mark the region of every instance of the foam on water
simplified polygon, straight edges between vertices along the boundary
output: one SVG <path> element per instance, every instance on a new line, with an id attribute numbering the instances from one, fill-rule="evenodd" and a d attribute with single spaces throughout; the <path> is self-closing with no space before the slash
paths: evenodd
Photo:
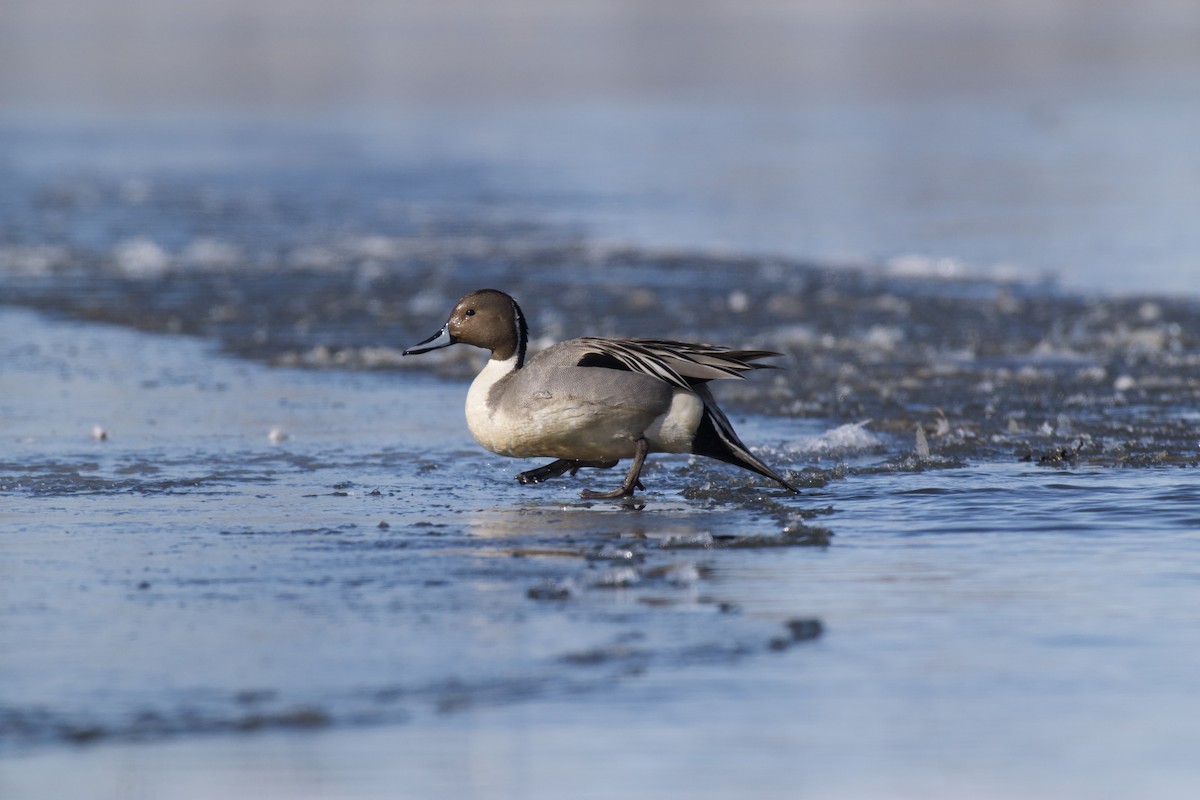
<path id="1" fill-rule="evenodd" d="M 867 421 L 843 425 L 825 432 L 818 436 L 804 439 L 787 445 L 784 451 L 794 456 L 807 456 L 842 457 L 851 456 L 862 452 L 881 451 L 885 445 L 880 438 L 866 428 L 871 422 Z"/>

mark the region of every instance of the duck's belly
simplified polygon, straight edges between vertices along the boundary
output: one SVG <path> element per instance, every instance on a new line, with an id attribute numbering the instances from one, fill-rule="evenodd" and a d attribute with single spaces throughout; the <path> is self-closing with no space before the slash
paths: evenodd
<path id="1" fill-rule="evenodd" d="M 577 405 L 567 409 L 541 409 L 520 415 L 493 414 L 487 415 L 468 415 L 468 425 L 474 438 L 485 448 L 500 455 L 516 457 L 548 457 L 579 460 L 607 460 L 633 457 L 635 440 L 642 434 L 637 428 L 645 426 L 645 421 L 631 420 L 628 415 L 613 414 L 609 409 Z"/>
<path id="2" fill-rule="evenodd" d="M 646 438 L 650 452 L 690 452 L 693 436 L 703 411 L 702 402 L 696 395 L 681 391 L 674 394 L 668 412 L 658 415 L 626 407 L 577 401 L 568 405 L 549 404 L 531 407 L 527 413 L 517 415 L 467 406 L 468 425 L 474 438 L 485 448 L 500 455 L 516 457 L 546 457 L 577 460 L 607 460 L 633 458 L 637 439 Z"/>

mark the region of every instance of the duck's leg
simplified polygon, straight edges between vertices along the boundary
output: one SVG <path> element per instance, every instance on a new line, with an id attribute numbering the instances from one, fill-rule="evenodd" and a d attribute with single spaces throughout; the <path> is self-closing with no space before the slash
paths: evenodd
<path id="1" fill-rule="evenodd" d="M 580 495 L 585 499 L 612 499 L 631 496 L 636 488 L 645 490 L 640 481 L 640 473 L 644 464 L 648 450 L 648 446 L 645 438 L 639 438 L 635 444 L 635 452 L 631 466 L 623 483 L 619 488 L 606 492 L 598 492 L 585 488 Z"/>
<path id="2" fill-rule="evenodd" d="M 516 478 L 523 485 L 538 483 L 545 481 L 551 478 L 558 477 L 569 472 L 574 476 L 580 468 L 611 468 L 617 464 L 618 460 L 604 461 L 587 461 L 579 460 L 559 459 L 541 467 L 518 474 Z"/>

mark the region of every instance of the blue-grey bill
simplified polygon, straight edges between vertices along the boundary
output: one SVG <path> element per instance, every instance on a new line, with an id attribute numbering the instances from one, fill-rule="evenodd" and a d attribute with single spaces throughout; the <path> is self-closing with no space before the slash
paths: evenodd
<path id="1" fill-rule="evenodd" d="M 414 346 L 403 351 L 403 355 L 407 355 L 418 354 L 445 347 L 455 344 L 456 340 L 449 332 L 445 325 L 439 331 L 432 336 Z"/>

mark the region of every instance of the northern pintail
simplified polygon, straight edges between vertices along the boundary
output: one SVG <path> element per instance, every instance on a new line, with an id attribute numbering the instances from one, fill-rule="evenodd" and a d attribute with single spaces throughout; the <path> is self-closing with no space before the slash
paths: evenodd
<path id="1" fill-rule="evenodd" d="M 553 457 L 556 461 L 516 476 L 522 484 L 536 483 L 587 467 L 610 468 L 626 457 L 634 460 L 621 487 L 605 492 L 582 490 L 585 499 L 626 497 L 642 486 L 639 476 L 648 452 L 692 453 L 724 461 L 769 477 L 791 492 L 799 491 L 749 452 L 712 396 L 706 382 L 714 379 L 742 378 L 744 372 L 769 366 L 753 362 L 779 353 L 652 339 L 579 338 L 556 344 L 526 360 L 529 327 L 517 302 L 503 292 L 487 289 L 468 294 L 457 303 L 444 326 L 431 337 L 404 351 L 406 357 L 463 342 L 489 350 L 492 356 L 470 386 L 466 402 L 466 418 L 473 437 L 490 452 L 513 457 Z"/>

